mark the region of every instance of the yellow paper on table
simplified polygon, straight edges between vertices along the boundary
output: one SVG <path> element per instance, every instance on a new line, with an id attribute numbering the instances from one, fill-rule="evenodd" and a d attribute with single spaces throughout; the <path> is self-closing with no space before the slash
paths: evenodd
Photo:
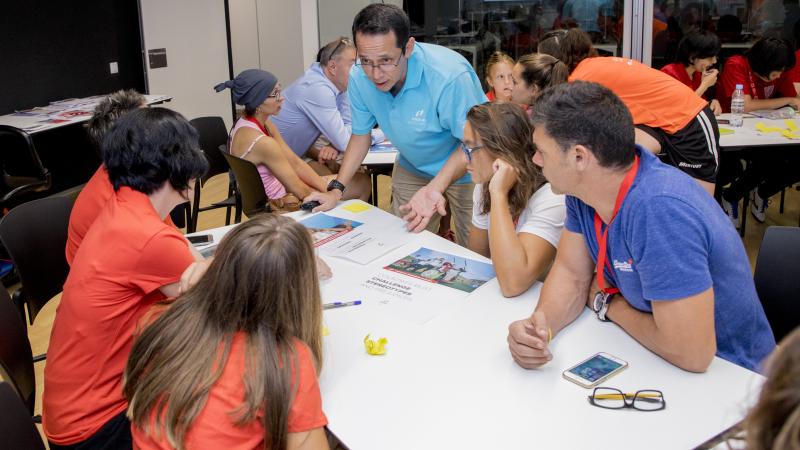
<path id="1" fill-rule="evenodd" d="M 792 119 L 785 119 L 785 123 L 789 131 L 794 132 L 795 132 L 799 131 L 797 126 Z"/>
<path id="2" fill-rule="evenodd" d="M 719 129 L 720 135 L 724 135 L 733 134 L 734 132 L 734 130 L 721 127 L 719 127 Z"/>
<path id="3" fill-rule="evenodd" d="M 383 355 L 387 352 L 385 347 L 388 341 L 385 337 L 383 337 L 376 341 L 371 339 L 369 334 L 365 336 L 363 343 L 368 354 L 373 355 Z"/>
<path id="4" fill-rule="evenodd" d="M 784 130 L 782 133 L 783 136 L 789 139 L 797 140 L 800 139 L 800 134 L 795 133 L 790 130 Z"/>
<path id="5" fill-rule="evenodd" d="M 368 204 L 359 202 L 355 202 L 346 205 L 341 208 L 345 210 L 354 213 L 358 213 L 369 210 L 373 207 Z"/>
<path id="6" fill-rule="evenodd" d="M 327 326 L 323 325 L 322 330 L 322 335 L 324 336 L 328 336 L 330 333 L 330 331 Z"/>
<path id="7" fill-rule="evenodd" d="M 766 133 L 781 132 L 781 133 L 785 130 L 778 127 L 769 127 L 763 123 L 761 122 L 760 122 L 756 124 L 755 128 L 759 131 Z"/>

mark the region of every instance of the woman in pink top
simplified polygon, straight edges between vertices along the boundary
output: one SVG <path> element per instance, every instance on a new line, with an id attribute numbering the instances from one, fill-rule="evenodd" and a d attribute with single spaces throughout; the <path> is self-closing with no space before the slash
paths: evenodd
<path id="1" fill-rule="evenodd" d="M 249 161 L 257 165 L 267 195 L 274 209 L 283 210 L 297 210 L 301 199 L 316 191 L 324 192 L 329 181 L 320 176 L 288 147 L 277 128 L 268 120 L 269 116 L 279 112 L 283 99 L 280 86 L 275 76 L 269 72 L 256 69 L 250 69 L 242 72 L 233 80 L 218 84 L 215 88 L 218 92 L 226 88 L 230 88 L 235 102 L 245 107 L 244 115 L 237 121 L 231 132 L 229 142 L 229 150 L 231 154 Z"/>

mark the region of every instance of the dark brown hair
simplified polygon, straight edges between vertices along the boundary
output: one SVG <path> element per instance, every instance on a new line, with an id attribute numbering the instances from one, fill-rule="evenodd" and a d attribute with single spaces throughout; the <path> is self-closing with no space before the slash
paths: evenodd
<path id="1" fill-rule="evenodd" d="M 299 370 L 292 378 L 292 368 L 299 367 L 295 346 L 298 340 L 309 347 L 318 367 L 321 367 L 321 303 L 312 241 L 307 229 L 294 220 L 278 215 L 264 213 L 233 229 L 222 241 L 206 273 L 195 286 L 177 300 L 135 339 L 125 373 L 124 395 L 129 401 L 128 415 L 132 423 L 151 436 L 163 436 L 177 449 L 184 449 L 186 434 L 206 403 L 210 390 L 221 375 L 228 358 L 234 336 L 239 333 L 245 334 L 244 403 L 232 412 L 238 425 L 252 422 L 263 410 L 264 442 L 267 449 L 282 449 L 286 447 L 289 410 L 298 382 Z"/>
<path id="2" fill-rule="evenodd" d="M 549 87 L 567 82 L 569 74 L 567 66 L 558 59 L 553 56 L 541 53 L 535 53 L 521 56 L 518 61 L 522 68 L 522 77 L 526 87 L 537 86 L 540 92 Z"/>
<path id="3" fill-rule="evenodd" d="M 510 212 L 513 218 L 518 218 L 535 192 L 546 182 L 540 168 L 532 162 L 532 158 L 535 152 L 535 148 L 532 141 L 532 134 L 533 130 L 524 111 L 518 105 L 510 103 L 486 103 L 472 107 L 467 114 L 467 119 L 473 129 L 480 137 L 484 146 L 484 151 L 488 151 L 493 156 L 504 160 L 518 170 L 518 180 L 511 189 L 508 195 Z M 481 214 L 488 214 L 491 207 L 488 189 L 489 182 L 483 184 Z"/>
<path id="4" fill-rule="evenodd" d="M 98 149 L 102 144 L 103 139 L 105 135 L 119 117 L 128 112 L 145 106 L 146 102 L 146 98 L 140 93 L 134 90 L 120 90 L 109 95 L 99 102 L 95 108 L 92 116 L 86 124 L 87 133 Z"/>
<path id="5" fill-rule="evenodd" d="M 568 67 L 570 74 L 574 69 L 585 58 L 598 56 L 597 52 L 594 48 L 590 37 L 586 32 L 577 28 L 572 28 L 567 30 L 555 30 L 546 34 L 540 42 L 538 46 L 538 52 L 548 54 L 563 62 Z"/>
<path id="6" fill-rule="evenodd" d="M 763 385 L 759 399 L 744 421 L 748 450 L 800 450 L 800 326 L 782 340 L 769 360 L 767 368 L 767 379 Z"/>

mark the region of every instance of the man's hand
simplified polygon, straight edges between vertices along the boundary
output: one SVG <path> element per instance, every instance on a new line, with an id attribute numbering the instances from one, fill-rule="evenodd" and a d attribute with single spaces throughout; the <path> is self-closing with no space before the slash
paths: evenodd
<path id="1" fill-rule="evenodd" d="M 496 159 L 493 164 L 494 173 L 490 181 L 488 189 L 489 189 L 490 193 L 503 195 L 507 195 L 510 190 L 518 181 L 518 173 L 516 169 L 505 161 L 500 159 Z"/>
<path id="2" fill-rule="evenodd" d="M 319 150 L 318 154 L 317 159 L 319 163 L 324 163 L 327 161 L 334 161 L 338 158 L 339 152 L 334 148 L 330 146 L 324 146 Z"/>
<path id="3" fill-rule="evenodd" d="M 317 201 L 321 204 L 314 208 L 311 212 L 327 211 L 335 207 L 342 196 L 341 192 L 337 190 L 333 190 L 328 192 L 313 192 L 303 199 L 303 203 L 313 201 Z"/>
<path id="4" fill-rule="evenodd" d="M 400 211 L 407 214 L 403 218 L 407 223 L 407 229 L 416 233 L 420 232 L 425 229 L 433 215 L 437 212 L 442 216 L 446 216 L 446 211 L 445 207 L 446 201 L 442 194 L 433 188 L 429 184 L 418 190 L 407 204 L 400 206 Z"/>
<path id="5" fill-rule="evenodd" d="M 722 114 L 722 109 L 720 104 L 718 100 L 714 99 L 710 101 L 710 108 L 715 116 L 720 116 L 718 115 Z"/>
<path id="6" fill-rule="evenodd" d="M 551 332 L 546 323 L 545 316 L 542 311 L 537 311 L 529 318 L 513 322 L 509 327 L 509 334 L 507 339 L 510 351 L 514 360 L 522 367 L 527 369 L 531 369 L 539 367 L 552 360 L 552 355 L 547 348 L 551 337 Z"/>
<path id="7" fill-rule="evenodd" d="M 199 281 L 205 273 L 213 260 L 213 257 L 190 264 L 180 277 L 178 295 L 181 295 L 185 293 Z"/>

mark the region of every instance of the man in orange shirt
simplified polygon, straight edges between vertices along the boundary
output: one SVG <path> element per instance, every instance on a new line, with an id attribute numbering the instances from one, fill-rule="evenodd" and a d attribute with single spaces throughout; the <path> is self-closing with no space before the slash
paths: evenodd
<path id="1" fill-rule="evenodd" d="M 559 40 L 558 51 L 551 51 L 552 56 L 561 59 L 570 69 L 570 81 L 579 80 L 597 82 L 612 90 L 629 109 L 636 127 L 636 143 L 657 154 L 662 161 L 678 168 L 696 179 L 705 190 L 713 195 L 719 162 L 718 151 L 719 132 L 714 115 L 707 103 L 690 88 L 666 74 L 633 60 L 615 57 L 598 57 L 587 34 L 579 29 L 571 29 Z M 540 44 L 540 50 L 554 47 Z"/>
<path id="2" fill-rule="evenodd" d="M 122 376 L 132 343 L 135 326 L 153 303 L 178 294 L 181 275 L 195 260 L 183 237 L 175 228 L 163 223 L 171 210 L 191 197 L 195 179 L 203 175 L 207 169 L 207 163 L 199 148 L 195 129 L 179 114 L 163 108 L 136 109 L 120 118 L 104 140 L 103 157 L 114 192 L 89 229 L 72 263 L 51 334 L 43 397 L 43 427 L 52 448 L 131 448 L 130 427 L 125 416 L 127 404 L 122 394 Z"/>

